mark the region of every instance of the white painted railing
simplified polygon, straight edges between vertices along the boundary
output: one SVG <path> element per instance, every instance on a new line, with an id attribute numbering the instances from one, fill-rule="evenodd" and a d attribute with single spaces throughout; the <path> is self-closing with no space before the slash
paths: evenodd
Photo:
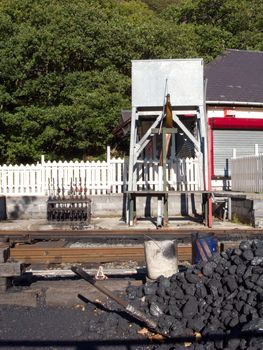
<path id="1" fill-rule="evenodd" d="M 87 195 L 98 195 L 110 193 L 121 193 L 127 189 L 128 167 L 128 161 L 120 158 L 112 158 L 108 157 L 107 161 L 96 161 L 86 162 L 82 161 L 58 162 L 45 161 L 43 156 L 40 163 L 29 165 L 4 165 L 0 166 L 0 193 L 6 195 L 46 195 L 56 192 L 58 188 L 64 188 L 66 194 L 71 188 L 76 189 L 85 188 Z M 168 161 L 167 168 L 167 182 L 170 190 L 189 190 L 194 191 L 199 189 L 199 168 L 197 159 L 188 158 L 174 161 Z M 137 184 L 138 190 L 146 189 L 157 190 L 162 169 L 156 160 L 149 159 L 139 163 L 138 168 L 138 180 Z"/>
<path id="2" fill-rule="evenodd" d="M 263 154 L 258 154 L 260 155 L 246 156 L 231 159 L 231 173 L 232 187 L 232 191 L 258 192 L 263 192 Z"/>
<path id="3" fill-rule="evenodd" d="M 184 190 L 195 191 L 200 189 L 199 178 L 199 166 L 198 159 L 188 158 L 184 159 L 173 160 L 167 160 L 166 178 L 168 186 L 168 190 L 175 191 L 186 191 Z M 159 165 L 159 161 L 157 160 L 148 159 L 138 162 L 137 185 L 138 190 L 159 190 L 159 184 L 162 179 L 162 175 L 163 169 Z"/>

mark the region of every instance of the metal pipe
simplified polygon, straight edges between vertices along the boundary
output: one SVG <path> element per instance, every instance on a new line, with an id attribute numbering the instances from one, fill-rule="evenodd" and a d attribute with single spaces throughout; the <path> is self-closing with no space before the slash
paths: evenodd
<path id="1" fill-rule="evenodd" d="M 115 295 L 105 287 L 99 282 L 95 280 L 89 275 L 81 268 L 77 266 L 72 266 L 71 269 L 73 272 L 88 282 L 104 294 L 108 296 L 110 299 L 114 300 L 117 304 L 121 306 L 131 315 L 137 319 L 142 322 L 150 329 L 156 332 L 158 329 L 157 323 L 154 321 L 150 319 L 143 313 L 132 305 Z"/>

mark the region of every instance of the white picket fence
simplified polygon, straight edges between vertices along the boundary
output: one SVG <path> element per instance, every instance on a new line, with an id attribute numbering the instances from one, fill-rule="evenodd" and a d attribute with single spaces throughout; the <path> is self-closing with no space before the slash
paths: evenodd
<path id="1" fill-rule="evenodd" d="M 128 161 L 120 158 L 108 158 L 107 161 L 96 161 L 86 162 L 82 161 L 58 162 L 45 161 L 43 156 L 41 162 L 36 164 L 28 165 L 4 165 L 0 166 L 0 193 L 4 195 L 22 195 L 26 196 L 47 195 L 56 192 L 58 188 L 65 188 L 65 195 L 72 188 L 85 190 L 88 195 L 96 195 L 120 193 L 128 189 L 127 178 L 128 180 Z M 200 189 L 199 184 L 199 168 L 197 159 L 187 158 L 174 161 L 169 161 L 167 165 L 167 177 L 169 189 L 174 191 L 181 190 L 189 190 L 194 191 Z M 138 179 L 137 186 L 138 190 L 158 190 L 162 169 L 158 164 L 157 160 L 148 159 L 139 163 L 138 168 Z"/>
<path id="2" fill-rule="evenodd" d="M 231 177 L 232 185 L 231 187 L 232 191 L 257 192 L 263 192 L 263 153 L 258 155 L 246 156 L 236 158 L 232 158 L 231 162 Z"/>

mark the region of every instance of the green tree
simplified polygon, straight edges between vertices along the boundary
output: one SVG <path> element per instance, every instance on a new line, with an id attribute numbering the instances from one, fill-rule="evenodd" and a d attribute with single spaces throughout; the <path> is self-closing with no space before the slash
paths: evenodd
<path id="1" fill-rule="evenodd" d="M 0 6 L 0 163 L 29 162 L 39 160 L 42 153 L 50 159 L 64 159 L 81 158 L 87 156 L 98 156 L 105 153 L 106 145 L 112 142 L 112 131 L 118 122 L 121 109 L 130 107 L 130 84 L 131 60 L 140 59 L 203 57 L 209 61 L 227 48 L 237 48 L 262 49 L 263 8 L 261 0 L 164 0 L 158 2 L 154 0 L 137 1 L 101 0 L 1 0 Z"/>
<path id="2" fill-rule="evenodd" d="M 182 0 L 161 0 L 163 1 L 157 0 L 143 0 L 143 2 L 147 4 L 151 10 L 152 9 L 154 11 L 159 13 L 167 8 L 168 6 L 179 3 Z"/>
<path id="3" fill-rule="evenodd" d="M 182 26 L 193 26 L 197 39 L 197 50 L 199 55 L 209 61 L 228 48 L 245 49 L 253 49 L 258 50 L 262 49 L 263 10 L 263 2 L 258 0 L 186 0 L 170 6 L 161 14 L 163 18 L 176 24 Z"/>
<path id="4" fill-rule="evenodd" d="M 181 57 L 195 55 L 194 45 L 195 36 L 191 28 L 184 28 L 172 23 L 168 25 L 144 4 L 137 1 L 120 2 L 116 1 L 72 0 L 55 1 L 51 0 L 11 0 L 2 2 L 0 6 L 1 26 L 0 67 L 1 72 L 0 99 L 1 107 L 0 118 L 3 125 L 3 145 L 0 149 L 1 162 L 28 162 L 38 160 L 41 153 L 45 153 L 50 159 L 69 159 L 86 155 L 99 155 L 105 151 L 106 144 L 111 142 L 113 129 L 118 121 L 121 108 L 130 107 L 130 68 L 132 59 L 163 58 Z"/>

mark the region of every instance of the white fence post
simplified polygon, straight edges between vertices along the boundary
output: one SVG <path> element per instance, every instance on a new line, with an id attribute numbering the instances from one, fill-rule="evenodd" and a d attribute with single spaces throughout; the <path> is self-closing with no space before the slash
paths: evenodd
<path id="1" fill-rule="evenodd" d="M 41 163 L 30 165 L 4 165 L 0 166 L 0 193 L 7 195 L 40 195 L 55 194 L 58 189 L 64 189 L 66 195 L 72 187 L 78 191 L 84 187 L 87 194 L 99 195 L 109 193 L 121 193 L 126 190 L 127 180 L 127 167 L 124 159 L 118 158 L 110 158 L 110 149 L 108 146 L 107 151 L 107 161 L 80 162 L 76 161 L 64 162 L 60 161 L 56 162 L 45 161 L 44 156 L 41 156 Z M 189 158 L 183 159 L 167 160 L 167 181 L 169 190 L 196 190 L 200 189 L 199 182 L 198 159 Z M 160 190 L 162 186 L 162 167 L 159 166 L 159 160 L 153 159 L 146 159 L 138 162 L 138 175 L 137 190 Z"/>
<path id="2" fill-rule="evenodd" d="M 258 155 L 238 157 L 236 159 L 232 159 L 231 180 L 232 184 L 231 185 L 233 191 L 256 192 L 263 192 L 263 154 L 258 154 Z"/>
<path id="3" fill-rule="evenodd" d="M 43 194 L 43 195 L 47 194 L 46 182 L 45 173 L 45 159 L 44 155 L 41 155 L 41 179 L 40 190 Z"/>
<path id="4" fill-rule="evenodd" d="M 107 160 L 107 193 L 110 193 L 111 191 L 111 170 L 110 153 L 110 146 L 107 146 L 107 156 L 106 154 Z"/>
<path id="5" fill-rule="evenodd" d="M 254 145 L 255 149 L 255 156 L 258 156 L 259 155 L 259 151 L 258 144 L 256 144 Z"/>

